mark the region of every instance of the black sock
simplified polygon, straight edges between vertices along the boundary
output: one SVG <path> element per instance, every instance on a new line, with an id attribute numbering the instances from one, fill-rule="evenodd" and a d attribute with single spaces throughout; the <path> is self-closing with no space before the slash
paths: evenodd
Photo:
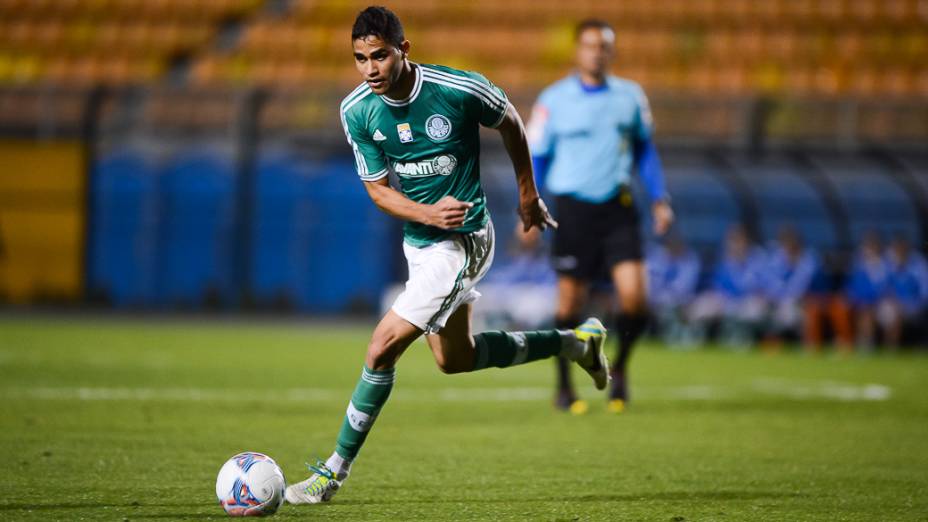
<path id="1" fill-rule="evenodd" d="M 570 368 L 572 362 L 564 357 L 555 357 L 556 368 L 557 372 L 557 389 L 561 392 L 569 392 L 573 395 L 573 389 Z M 571 330 L 581 323 L 577 318 L 570 318 L 562 319 L 556 318 L 555 323 L 555 328 L 559 330 Z"/>
<path id="2" fill-rule="evenodd" d="M 629 314 L 621 313 L 616 316 L 615 325 L 615 331 L 618 336 L 618 353 L 612 367 L 613 371 L 624 374 L 635 342 L 644 330 L 647 324 L 647 316 L 643 314 Z"/>

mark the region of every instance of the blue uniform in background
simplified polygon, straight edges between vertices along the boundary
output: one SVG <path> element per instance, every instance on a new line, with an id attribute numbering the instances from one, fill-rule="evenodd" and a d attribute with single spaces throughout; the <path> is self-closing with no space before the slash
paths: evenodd
<path id="1" fill-rule="evenodd" d="M 909 253 L 907 258 L 904 262 L 891 254 L 887 256 L 888 277 L 887 288 L 889 295 L 898 303 L 906 317 L 916 317 L 923 313 L 928 307 L 928 265 L 922 255 L 914 251 Z"/>
<path id="2" fill-rule="evenodd" d="M 578 75 L 571 75 L 546 88 L 539 97 L 528 126 L 528 134 L 538 185 L 555 195 L 554 215 L 561 226 L 555 231 L 553 250 L 555 271 L 584 280 L 603 279 L 611 267 L 623 261 L 640 261 L 643 257 L 638 213 L 633 201 L 630 186 L 632 171 L 636 166 L 651 199 L 664 199 L 666 195 L 659 161 L 651 139 L 653 124 L 648 102 L 641 88 L 635 82 L 608 75 L 601 86 L 584 85 Z"/>
<path id="3" fill-rule="evenodd" d="M 773 303 L 796 303 L 808 294 L 820 269 L 820 262 L 815 253 L 807 250 L 803 251 L 796 260 L 791 260 L 786 251 L 781 247 L 774 247 L 768 258 L 768 263 L 764 276 L 767 295 Z"/>
<path id="4" fill-rule="evenodd" d="M 862 255 L 858 254 L 855 259 L 849 275 L 846 290 L 849 301 L 855 307 L 875 306 L 887 293 L 889 282 L 889 273 L 886 261 L 881 257 L 868 258 Z"/>
<path id="5" fill-rule="evenodd" d="M 592 87 L 584 85 L 578 75 L 571 75 L 551 85 L 541 93 L 533 110 L 528 129 L 528 136 L 539 184 L 555 195 L 568 195 L 585 202 L 602 203 L 615 197 L 621 185 L 630 183 L 631 172 L 637 161 L 644 182 L 652 198 L 659 199 L 665 197 L 663 181 L 651 140 L 653 122 L 647 99 L 642 89 L 634 82 L 609 75 L 604 85 Z"/>
<path id="6" fill-rule="evenodd" d="M 744 259 L 737 259 L 727 255 L 719 261 L 714 271 L 712 283 L 715 290 L 728 302 L 733 304 L 740 303 L 742 299 L 763 295 L 765 288 L 765 273 L 767 269 L 767 264 L 763 250 L 757 247 L 753 247 Z"/>
<path id="7" fill-rule="evenodd" d="M 699 256 L 694 252 L 688 250 L 679 255 L 673 255 L 667 247 L 656 245 L 649 249 L 646 258 L 648 273 L 648 289 L 649 299 L 653 306 L 671 308 L 686 305 L 694 298 L 701 270 L 701 262 Z"/>

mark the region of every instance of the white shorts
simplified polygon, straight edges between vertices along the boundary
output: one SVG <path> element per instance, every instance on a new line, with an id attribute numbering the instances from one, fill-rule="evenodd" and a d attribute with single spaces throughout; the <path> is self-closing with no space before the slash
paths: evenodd
<path id="1" fill-rule="evenodd" d="M 494 232 L 492 222 L 488 220 L 483 228 L 472 233 L 458 234 L 448 239 L 419 249 L 404 242 L 404 253 L 408 263 L 409 277 L 402 292 L 393 304 L 392 309 L 396 314 L 427 333 L 435 333 L 443 327 L 450 316 L 463 304 L 472 303 L 481 296 L 475 287 L 488 271 L 494 256 Z"/>

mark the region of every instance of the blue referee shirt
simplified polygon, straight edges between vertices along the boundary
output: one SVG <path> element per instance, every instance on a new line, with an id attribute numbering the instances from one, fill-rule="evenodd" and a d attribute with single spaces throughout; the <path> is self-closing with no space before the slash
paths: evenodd
<path id="1" fill-rule="evenodd" d="M 596 203 L 607 201 L 616 195 L 621 185 L 629 183 L 632 169 L 635 162 L 635 147 L 641 143 L 649 144 L 653 126 L 649 105 L 642 89 L 637 83 L 609 75 L 604 86 L 597 88 L 591 88 L 582 84 L 578 75 L 574 74 L 554 83 L 542 92 L 533 109 L 528 128 L 529 145 L 533 156 L 547 158 L 546 188 L 553 194 L 569 195 L 581 200 Z"/>

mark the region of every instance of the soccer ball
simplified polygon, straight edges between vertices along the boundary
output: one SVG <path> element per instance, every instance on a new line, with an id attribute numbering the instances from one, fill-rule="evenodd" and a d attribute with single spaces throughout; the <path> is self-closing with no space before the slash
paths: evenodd
<path id="1" fill-rule="evenodd" d="M 216 494 L 221 505 L 229 516 L 261 516 L 274 514 L 283 503 L 286 481 L 282 471 L 273 459 L 264 454 L 253 452 L 244 452 L 230 458 L 220 469 L 216 484 Z"/>

